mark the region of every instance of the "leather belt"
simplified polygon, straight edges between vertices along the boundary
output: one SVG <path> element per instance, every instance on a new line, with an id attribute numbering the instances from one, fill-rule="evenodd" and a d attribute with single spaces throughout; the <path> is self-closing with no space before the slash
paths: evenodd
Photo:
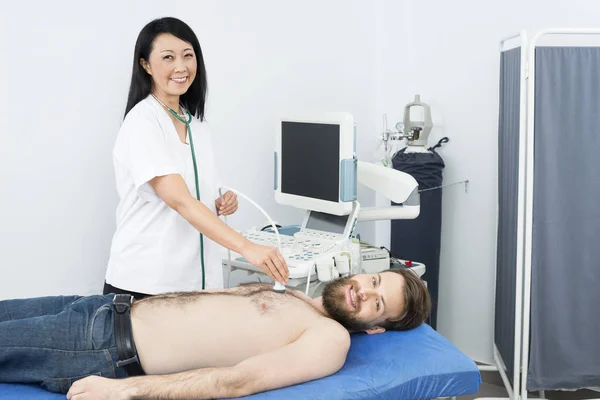
<path id="1" fill-rule="evenodd" d="M 124 367 L 129 376 L 145 375 L 141 366 L 133 339 L 130 313 L 133 296 L 126 294 L 116 294 L 113 300 L 114 314 L 114 330 L 116 346 L 119 359 L 116 363 L 116 367 Z"/>

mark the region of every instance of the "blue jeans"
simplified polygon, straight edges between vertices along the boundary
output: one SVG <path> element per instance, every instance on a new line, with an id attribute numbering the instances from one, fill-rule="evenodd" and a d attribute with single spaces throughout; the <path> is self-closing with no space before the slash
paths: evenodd
<path id="1" fill-rule="evenodd" d="M 124 369 L 115 365 L 118 358 L 114 335 L 114 326 L 112 302 L 114 295 L 96 295 L 92 296 L 57 296 L 0 301 L 0 383 L 37 383 L 50 392 L 66 393 L 74 381 L 92 375 L 114 378 L 128 377 Z"/>

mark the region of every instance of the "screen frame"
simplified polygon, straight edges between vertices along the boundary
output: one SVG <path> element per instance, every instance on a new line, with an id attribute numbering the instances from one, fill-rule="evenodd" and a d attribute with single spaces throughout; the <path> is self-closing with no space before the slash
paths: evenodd
<path id="1" fill-rule="evenodd" d="M 352 210 L 352 200 L 346 201 L 342 200 L 341 194 L 343 185 L 348 184 L 347 177 L 343 176 L 342 160 L 356 160 L 355 141 L 355 127 L 354 120 L 351 114 L 341 112 L 339 113 L 327 113 L 316 116 L 302 116 L 291 118 L 281 118 L 277 121 L 277 125 L 275 141 L 274 179 L 275 191 L 275 198 L 276 202 L 283 205 L 287 205 L 306 210 L 312 210 L 340 216 L 349 214 Z M 286 122 L 310 123 L 319 124 L 331 124 L 339 126 L 339 134 L 338 175 L 339 188 L 337 196 L 337 201 L 332 201 L 295 195 L 281 191 L 282 175 L 282 124 Z M 354 198 L 356 198 L 356 177 L 354 177 L 354 181 L 350 183 L 350 187 L 354 194 Z"/>

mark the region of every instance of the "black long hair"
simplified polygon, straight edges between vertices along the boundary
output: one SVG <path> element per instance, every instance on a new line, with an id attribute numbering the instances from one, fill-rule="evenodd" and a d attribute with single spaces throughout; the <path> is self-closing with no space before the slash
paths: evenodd
<path id="1" fill-rule="evenodd" d="M 172 34 L 182 40 L 191 44 L 195 53 L 197 62 L 197 69 L 196 76 L 189 89 L 180 98 L 181 104 L 195 116 L 203 122 L 207 88 L 206 72 L 200 44 L 194 32 L 187 24 L 180 20 L 172 17 L 156 19 L 147 24 L 140 32 L 137 39 L 134 52 L 132 74 L 125 115 L 138 103 L 149 95 L 152 90 L 152 78 L 144 69 L 140 62 L 141 58 L 148 61 L 154 40 L 159 34 L 166 33 Z"/>

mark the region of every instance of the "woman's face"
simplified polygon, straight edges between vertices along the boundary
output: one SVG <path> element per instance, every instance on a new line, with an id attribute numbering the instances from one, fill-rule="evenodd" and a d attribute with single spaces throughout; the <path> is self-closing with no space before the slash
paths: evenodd
<path id="1" fill-rule="evenodd" d="M 197 66 L 196 55 L 191 44 L 182 40 L 171 34 L 164 33 L 155 37 L 149 59 L 140 61 L 147 73 L 152 76 L 153 84 L 153 91 L 158 97 L 168 98 L 176 96 L 180 96 L 188 90 L 196 76 Z"/>

